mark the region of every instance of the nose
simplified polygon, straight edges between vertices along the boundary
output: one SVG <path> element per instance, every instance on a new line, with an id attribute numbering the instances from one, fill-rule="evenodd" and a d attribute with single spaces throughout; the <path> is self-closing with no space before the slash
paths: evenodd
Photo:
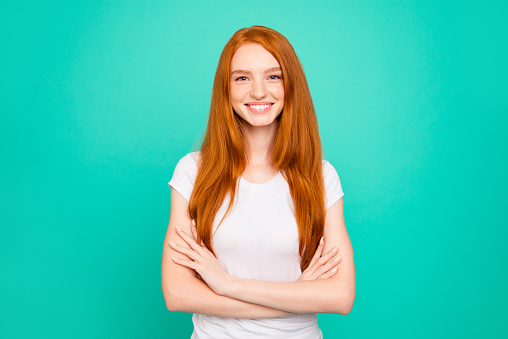
<path id="1" fill-rule="evenodd" d="M 263 98 L 267 95 L 266 88 L 264 81 L 258 80 L 254 80 L 252 84 L 251 91 L 251 96 L 255 99 L 259 99 Z"/>

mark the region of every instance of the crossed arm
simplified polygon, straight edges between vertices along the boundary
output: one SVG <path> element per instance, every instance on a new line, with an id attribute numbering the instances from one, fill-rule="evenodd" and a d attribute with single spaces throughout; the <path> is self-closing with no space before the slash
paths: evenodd
<path id="1" fill-rule="evenodd" d="M 236 278 L 229 275 L 222 269 L 213 255 L 205 248 L 197 244 L 192 236 L 192 225 L 187 213 L 187 201 L 175 190 L 171 192 L 171 216 L 164 244 L 162 266 L 162 288 L 167 307 L 171 311 L 198 313 L 223 317 L 246 318 L 273 318 L 295 313 L 314 313 L 321 312 L 347 314 L 351 310 L 354 300 L 356 287 L 355 282 L 353 251 L 344 222 L 342 198 L 327 210 L 324 235 L 324 243 L 318 249 L 317 254 L 298 282 L 271 282 Z M 340 269 L 333 271 L 332 267 L 339 264 Z M 332 250 L 338 246 L 338 255 Z M 341 257 L 338 261 L 332 260 Z"/>

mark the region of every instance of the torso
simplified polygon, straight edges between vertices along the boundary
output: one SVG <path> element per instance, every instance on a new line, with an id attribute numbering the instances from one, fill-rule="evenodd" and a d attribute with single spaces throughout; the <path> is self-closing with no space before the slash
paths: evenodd
<path id="1" fill-rule="evenodd" d="M 212 243 L 216 256 L 221 265 L 230 275 L 241 278 L 279 282 L 296 282 L 301 274 L 300 264 L 298 230 L 288 185 L 281 173 L 277 171 L 270 179 L 263 175 L 256 178 L 266 181 L 262 183 L 249 182 L 242 176 L 239 181 L 236 201 L 232 209 L 219 226 L 229 203 L 229 198 L 225 201 L 217 213 L 214 224 Z M 316 314 L 298 314 L 282 318 L 268 319 L 226 319 L 194 314 L 193 319 L 195 326 L 195 333 L 207 338 L 205 331 L 209 331 L 210 337 L 231 338 L 321 338 L 321 333 L 317 324 Z"/>
<path id="2" fill-rule="evenodd" d="M 240 177 L 237 193 L 237 200 L 229 214 L 219 226 L 229 202 L 227 197 L 215 218 L 212 242 L 218 261 L 229 274 L 240 278 L 270 281 L 291 282 L 297 281 L 301 274 L 297 223 L 293 211 L 294 207 L 287 183 L 281 173 L 277 172 L 251 170 Z M 224 318 L 194 314 L 193 319 L 195 329 L 192 338 L 321 338 L 321 332 L 317 324 L 316 314 L 298 314 L 280 318 L 264 319 L 246 319 Z M 180 161 L 170 183 L 185 199 L 189 201 L 197 172 L 198 153 L 190 153 Z M 324 160 L 323 169 L 327 199 L 326 208 L 342 197 L 342 191 L 336 170 Z"/>

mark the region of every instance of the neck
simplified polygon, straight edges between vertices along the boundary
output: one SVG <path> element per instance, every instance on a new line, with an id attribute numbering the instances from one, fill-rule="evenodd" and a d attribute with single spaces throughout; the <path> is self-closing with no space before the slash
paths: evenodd
<path id="1" fill-rule="evenodd" d="M 248 124 L 244 124 L 243 129 L 247 144 L 248 155 L 249 157 L 248 161 L 250 165 L 261 164 L 272 164 L 271 157 L 271 150 L 274 140 L 277 127 L 276 122 L 268 126 L 256 127 Z"/>

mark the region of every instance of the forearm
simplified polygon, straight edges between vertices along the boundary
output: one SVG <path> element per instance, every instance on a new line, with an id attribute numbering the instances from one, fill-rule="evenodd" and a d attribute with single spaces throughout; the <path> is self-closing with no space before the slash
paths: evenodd
<path id="1" fill-rule="evenodd" d="M 292 313 L 264 306 L 230 298 L 224 296 L 220 296 L 215 293 L 203 282 L 196 278 L 195 281 L 187 281 L 182 284 L 176 285 L 171 288 L 167 288 L 163 289 L 168 309 L 174 312 L 185 312 L 202 314 L 220 317 L 257 319 L 264 318 L 273 318 L 285 316 Z"/>
<path id="2" fill-rule="evenodd" d="M 178 253 L 174 252 L 168 244 L 171 241 L 184 245 L 184 243 L 176 233 L 175 228 L 177 224 L 184 228 L 190 235 L 191 231 L 191 221 L 187 214 L 187 209 L 188 203 L 176 190 L 172 190 L 171 203 L 171 217 L 163 247 L 163 252 L 161 276 L 162 289 L 167 308 L 171 311 L 176 312 L 185 312 L 202 314 L 223 317 L 256 319 L 257 318 L 272 318 L 285 316 L 289 313 L 276 309 L 237 300 L 218 295 L 210 289 L 208 285 L 197 278 L 195 272 L 188 268 L 177 265 L 173 262 L 172 257 L 183 257 Z"/>
<path id="3" fill-rule="evenodd" d="M 282 310 L 294 313 L 332 313 L 347 314 L 351 310 L 355 293 L 354 288 L 348 288 L 345 286 L 338 286 L 338 281 L 334 281 L 334 278 L 320 280 L 297 282 L 273 282 L 233 278 L 228 290 L 225 295 L 231 298 L 268 307 Z"/>

